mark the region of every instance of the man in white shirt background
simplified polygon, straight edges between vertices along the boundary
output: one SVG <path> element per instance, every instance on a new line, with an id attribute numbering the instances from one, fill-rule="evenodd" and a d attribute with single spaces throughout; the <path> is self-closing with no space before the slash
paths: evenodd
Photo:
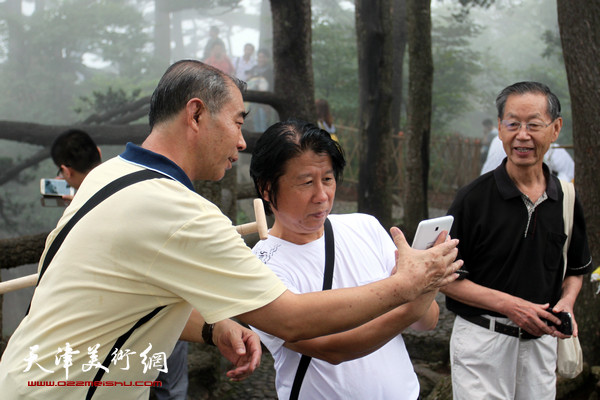
<path id="1" fill-rule="evenodd" d="M 234 62 L 235 76 L 239 79 L 243 81 L 247 81 L 248 77 L 247 72 L 251 69 L 256 65 L 256 58 L 254 54 L 255 48 L 252 43 L 246 43 L 244 46 L 244 52 L 243 56 L 237 57 Z"/>

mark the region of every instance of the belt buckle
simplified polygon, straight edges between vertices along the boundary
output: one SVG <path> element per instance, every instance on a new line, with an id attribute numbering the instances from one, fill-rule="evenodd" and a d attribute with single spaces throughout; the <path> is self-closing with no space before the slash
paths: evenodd
<path id="1" fill-rule="evenodd" d="M 519 339 L 523 339 L 522 337 L 523 333 L 523 329 L 522 331 L 521 327 L 518 327 L 518 337 Z"/>
<path id="2" fill-rule="evenodd" d="M 489 330 L 494 332 L 496 331 L 495 329 L 496 321 L 494 317 L 490 317 L 489 319 L 488 317 L 489 323 Z"/>

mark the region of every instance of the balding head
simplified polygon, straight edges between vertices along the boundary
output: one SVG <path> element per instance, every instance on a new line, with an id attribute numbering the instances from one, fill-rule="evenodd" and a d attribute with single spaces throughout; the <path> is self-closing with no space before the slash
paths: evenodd
<path id="1" fill-rule="evenodd" d="M 184 109 L 189 100 L 196 98 L 202 100 L 208 110 L 212 114 L 218 113 L 226 102 L 230 100 L 230 85 L 231 81 L 243 93 L 246 88 L 246 83 L 213 67 L 196 60 L 183 60 L 175 63 L 169 67 L 161 79 L 151 98 L 149 117 L 150 128 L 153 129 L 155 125 L 168 121 Z"/>

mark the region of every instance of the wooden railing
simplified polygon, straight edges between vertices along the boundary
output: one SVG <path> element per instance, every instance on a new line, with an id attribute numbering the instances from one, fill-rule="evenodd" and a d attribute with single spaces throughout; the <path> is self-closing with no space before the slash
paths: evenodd
<path id="1" fill-rule="evenodd" d="M 479 140 L 455 134 L 447 136 L 432 138 L 430 142 L 430 162 L 428 198 L 429 206 L 438 208 L 447 209 L 450 205 L 458 189 L 473 180 L 479 175 L 481 167 L 481 144 Z M 358 183 L 359 172 L 360 142 L 359 133 L 356 128 L 344 126 L 337 126 L 337 135 L 344 150 L 347 163 L 344 173 L 344 190 L 342 196 L 351 200 L 355 193 L 353 189 Z M 393 187 L 394 200 L 401 201 L 404 184 L 405 137 L 398 135 L 393 138 L 393 158 L 391 183 Z"/>

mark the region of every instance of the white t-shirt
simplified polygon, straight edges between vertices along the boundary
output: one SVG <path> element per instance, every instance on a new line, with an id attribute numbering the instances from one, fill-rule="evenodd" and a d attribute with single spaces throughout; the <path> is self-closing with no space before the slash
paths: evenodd
<path id="1" fill-rule="evenodd" d="M 247 72 L 253 68 L 256 64 L 256 58 L 252 56 L 247 60 L 242 56 L 236 58 L 234 62 L 235 74 L 236 77 L 241 80 L 246 81 L 248 80 Z"/>
<path id="2" fill-rule="evenodd" d="M 313 358 L 306 373 L 300 392 L 300 399 L 346 400 L 351 399 L 363 400 L 416 399 L 419 394 L 419 384 L 401 335 L 400 334 L 379 350 L 361 358 L 335 365 Z M 335 246 L 335 261 L 332 288 L 354 287 L 389 277 L 395 263 L 395 245 L 385 230 L 374 217 L 363 214 L 329 215 L 333 227 Z M 297 245 L 272 236 L 256 244 L 253 251 L 264 263 L 268 265 L 293 293 L 304 293 L 322 290 L 324 269 L 325 252 L 324 235 L 319 239 L 304 245 Z M 279 399 L 288 399 L 301 355 L 283 346 L 283 340 L 255 329 L 274 357 L 276 373 L 276 387 Z"/>

